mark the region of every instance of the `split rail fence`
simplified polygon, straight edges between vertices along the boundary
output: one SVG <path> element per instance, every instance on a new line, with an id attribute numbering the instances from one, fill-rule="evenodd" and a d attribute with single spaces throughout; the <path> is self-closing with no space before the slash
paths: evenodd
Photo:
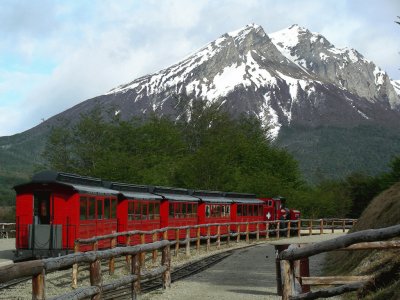
<path id="1" fill-rule="evenodd" d="M 334 239 L 313 244 L 302 247 L 298 244 L 291 244 L 287 250 L 283 251 L 279 254 L 280 266 L 280 270 L 282 278 L 282 300 L 315 299 L 322 297 L 330 297 L 353 291 L 361 290 L 365 288 L 374 281 L 374 276 L 341 276 L 319 277 L 302 277 L 300 273 L 300 260 L 320 253 L 337 250 L 342 251 L 371 250 L 384 250 L 400 248 L 400 240 L 384 241 L 386 240 L 400 236 L 400 224 L 395 226 L 379 229 L 371 229 L 348 234 Z M 317 285 L 335 285 L 335 287 L 321 290 L 302 293 L 302 285 L 314 286 Z"/>
<path id="2" fill-rule="evenodd" d="M 264 237 L 267 241 L 273 234 L 274 238 L 329 233 L 339 230 L 344 232 L 355 224 L 356 219 L 321 219 L 315 220 L 309 219 L 292 221 L 254 222 L 204 224 L 200 225 L 177 227 L 170 227 L 149 231 L 133 231 L 123 232 L 90 238 L 77 240 L 75 244 L 74 253 L 58 257 L 12 264 L 0 268 L 0 283 L 29 276 L 32 276 L 32 299 L 37 300 L 47 299 L 45 289 L 46 273 L 72 267 L 72 286 L 74 290 L 70 293 L 52 298 L 57 300 L 66 299 L 84 299 L 88 297 L 95 299 L 101 299 L 102 293 L 126 285 L 132 284 L 132 298 L 136 299 L 140 293 L 140 283 L 142 279 L 162 276 L 164 289 L 169 287 L 171 282 L 171 246 L 175 247 L 174 255 L 178 256 L 180 247 L 184 245 L 186 257 L 191 255 L 191 244 L 195 243 L 196 251 L 200 253 L 200 247 L 203 241 L 206 251 L 210 251 L 211 241 L 215 241 L 216 249 L 220 248 L 222 241 L 228 245 L 234 241 L 239 242 L 244 235 L 245 241 L 250 243 L 250 236 L 254 237 L 257 241 Z M 108 260 L 109 274 L 113 276 L 115 269 L 115 259 L 124 256 L 131 274 L 104 285 L 102 278 L 101 261 Z M 78 265 L 89 264 L 90 278 L 90 286 L 78 288 Z M 151 254 L 153 264 L 157 263 L 159 250 L 162 254 L 161 265 L 145 272 L 145 259 L 146 253 Z M 121 236 L 126 240 L 124 245 L 118 244 L 118 240 Z M 81 247 L 89 247 L 91 251 L 80 252 Z M 140 239 L 140 244 L 132 246 L 132 241 Z M 181 231 L 185 232 L 185 239 L 180 239 Z M 175 234 L 175 239 L 170 241 L 171 234 Z M 190 236 L 192 232 L 196 232 L 195 238 Z M 151 236 L 152 243 L 145 243 L 149 240 Z M 103 249 L 99 250 L 100 241 Z"/>
<path id="3" fill-rule="evenodd" d="M 6 239 L 15 237 L 15 227 L 16 229 L 15 223 L 0 223 L 0 239 Z"/>

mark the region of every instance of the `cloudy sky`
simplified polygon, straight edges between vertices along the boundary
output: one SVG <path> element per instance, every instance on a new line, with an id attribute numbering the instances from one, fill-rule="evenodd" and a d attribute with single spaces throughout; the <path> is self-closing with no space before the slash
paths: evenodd
<path id="1" fill-rule="evenodd" d="M 226 32 L 232 31 L 251 23 L 260 24 L 268 34 L 296 24 L 322 34 L 337 47 L 352 47 L 386 71 L 392 79 L 400 79 L 400 26 L 394 22 L 400 14 L 400 0 L 394 0 L 236 0 L 126 0 L 110 1 L 2 0 L 0 4 L 0 136 L 11 135 L 27 130 L 48 118 L 84 100 L 104 93 L 117 85 L 131 81 L 139 76 L 154 72 L 173 64 Z"/>

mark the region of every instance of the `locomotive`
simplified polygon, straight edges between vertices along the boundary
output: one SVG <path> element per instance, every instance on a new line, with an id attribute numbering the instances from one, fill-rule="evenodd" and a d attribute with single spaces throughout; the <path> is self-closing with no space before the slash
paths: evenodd
<path id="1" fill-rule="evenodd" d="M 285 201 L 284 197 L 272 198 L 257 198 L 255 194 L 251 194 L 197 190 L 156 186 L 149 186 L 105 181 L 101 179 L 67 173 L 51 171 L 44 171 L 34 175 L 30 182 L 15 186 L 16 196 L 16 258 L 20 259 L 61 255 L 73 250 L 75 240 L 119 232 L 134 230 L 148 231 L 160 228 L 215 223 L 268 221 L 280 220 L 284 215 L 291 220 L 296 220 L 300 218 L 300 211 L 291 209 L 288 215 L 285 209 Z M 252 224 L 249 229 L 254 231 L 256 225 Z M 100 243 L 99 248 L 107 246 Z M 176 238 L 171 234 L 170 238 Z"/>

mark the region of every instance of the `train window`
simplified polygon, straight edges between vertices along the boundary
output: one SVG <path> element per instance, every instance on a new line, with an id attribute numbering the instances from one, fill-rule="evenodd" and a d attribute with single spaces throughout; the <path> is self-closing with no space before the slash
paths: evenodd
<path id="1" fill-rule="evenodd" d="M 109 198 L 105 198 L 104 201 L 104 219 L 110 219 L 110 200 Z"/>
<path id="2" fill-rule="evenodd" d="M 149 202 L 149 213 L 148 218 L 149 220 L 153 220 L 154 218 L 154 202 Z"/>
<path id="3" fill-rule="evenodd" d="M 134 220 L 135 208 L 135 203 L 133 201 L 129 201 L 128 204 L 128 220 Z"/>
<path id="4" fill-rule="evenodd" d="M 111 199 L 111 218 L 115 219 L 116 218 L 117 204 L 117 203 L 116 199 Z"/>
<path id="5" fill-rule="evenodd" d="M 184 216 L 187 212 L 187 205 L 189 204 L 185 203 L 182 203 L 182 213 L 184 218 L 186 216 Z"/>
<path id="6" fill-rule="evenodd" d="M 88 204 L 88 219 L 91 220 L 95 219 L 95 205 L 96 203 L 95 198 L 91 197 L 90 199 L 89 197 Z"/>
<path id="7" fill-rule="evenodd" d="M 86 220 L 87 218 L 87 198 L 85 197 L 80 197 L 80 220 Z"/>
<path id="8" fill-rule="evenodd" d="M 103 199 L 97 199 L 97 219 L 103 219 Z"/>
<path id="9" fill-rule="evenodd" d="M 238 204 L 237 207 L 237 214 L 238 216 L 242 216 L 242 205 Z"/>
<path id="10" fill-rule="evenodd" d="M 210 217 L 210 205 L 206 205 L 205 209 L 205 213 L 206 217 Z"/>
<path id="11" fill-rule="evenodd" d="M 228 205 L 226 205 L 226 213 L 229 218 L 230 215 L 230 206 Z"/>
<path id="12" fill-rule="evenodd" d="M 154 210 L 154 219 L 159 219 L 160 217 L 160 205 L 159 203 L 155 203 Z"/>
<path id="13" fill-rule="evenodd" d="M 148 219 L 148 203 L 142 203 L 142 210 L 141 219 L 144 220 Z"/>
<path id="14" fill-rule="evenodd" d="M 197 213 L 197 207 L 198 205 L 197 204 L 193 204 L 193 213 L 196 217 Z"/>
<path id="15" fill-rule="evenodd" d="M 141 207 L 142 203 L 139 201 L 135 201 L 135 220 L 140 220 L 141 218 Z"/>
<path id="16" fill-rule="evenodd" d="M 174 217 L 174 205 L 175 204 L 171 203 L 169 205 L 169 215 L 170 217 Z"/>
<path id="17" fill-rule="evenodd" d="M 274 206 L 272 204 L 272 200 L 269 200 L 268 202 L 268 206 Z"/>
<path id="18" fill-rule="evenodd" d="M 193 209 L 193 204 L 189 203 L 191 204 L 188 204 L 187 209 L 187 213 L 191 215 L 192 217 Z"/>

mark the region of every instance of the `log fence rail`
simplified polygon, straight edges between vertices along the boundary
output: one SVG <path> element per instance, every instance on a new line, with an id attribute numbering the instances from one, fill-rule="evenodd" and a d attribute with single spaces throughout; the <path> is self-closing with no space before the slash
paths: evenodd
<path id="1" fill-rule="evenodd" d="M 380 249 L 378 250 L 400 249 L 400 240 L 384 241 L 386 240 L 400 236 L 400 224 L 394 226 L 378 229 L 371 229 L 352 233 L 329 240 L 301 247 L 299 244 L 291 244 L 288 249 L 281 252 L 278 256 L 280 263 L 280 270 L 282 285 L 282 290 L 278 290 L 278 294 L 282 294 L 282 300 L 312 299 L 316 299 L 320 297 L 330 297 L 352 291 L 362 290 L 374 281 L 373 275 L 359 276 L 342 276 L 320 277 L 302 277 L 300 273 L 300 261 L 314 255 L 330 251 L 350 251 Z M 302 285 L 340 285 L 335 287 L 321 290 L 302 293 L 301 289 Z"/>
<path id="2" fill-rule="evenodd" d="M 140 294 L 140 280 L 156 276 L 162 276 L 164 289 L 170 286 L 171 247 L 175 248 L 174 255 L 178 256 L 180 246 L 184 247 L 186 257 L 191 255 L 191 244 L 195 245 L 196 251 L 200 252 L 201 241 L 205 245 L 206 251 L 210 251 L 211 241 L 215 241 L 215 247 L 219 249 L 223 241 L 228 246 L 234 238 L 238 242 L 244 237 L 246 242 L 251 243 L 250 236 L 254 236 L 257 242 L 262 239 L 269 240 L 274 233 L 275 238 L 295 236 L 329 233 L 335 230 L 345 231 L 355 224 L 355 219 L 320 219 L 316 220 L 305 219 L 293 221 L 286 220 L 266 222 L 239 222 L 206 224 L 178 227 L 169 227 L 148 231 L 137 230 L 117 233 L 85 239 L 80 239 L 75 241 L 74 253 L 59 257 L 18 263 L 6 266 L 0 268 L 0 283 L 23 277 L 32 276 L 32 299 L 46 299 L 45 284 L 47 273 L 71 267 L 72 271 L 72 286 L 74 290 L 69 293 L 52 299 L 83 299 L 89 297 L 93 299 L 100 299 L 103 292 L 128 284 L 132 284 L 132 298 L 136 299 Z M 102 283 L 101 261 L 108 260 L 108 269 L 110 275 L 114 274 L 115 268 L 115 258 L 125 256 L 126 263 L 132 274 L 106 284 Z M 78 265 L 89 264 L 91 286 L 78 288 Z M 157 262 L 159 251 L 161 251 L 161 265 L 154 269 L 144 271 L 146 253 L 151 254 L 153 264 Z M 99 251 L 99 241 L 108 241 L 109 249 Z M 130 245 L 135 236 L 139 237 L 140 245 Z M 84 244 L 92 249 L 86 252 L 79 252 Z M 125 237 L 124 245 L 118 244 L 118 237 Z M 175 233 L 175 240 L 167 241 L 171 233 Z M 179 231 L 187 233 L 184 239 L 180 239 Z M 146 243 L 146 237 L 151 237 L 152 243 Z M 190 237 L 191 231 L 196 232 L 195 237 Z M 201 236 L 202 231 L 207 233 Z M 212 236 L 211 232 L 217 233 Z"/>

